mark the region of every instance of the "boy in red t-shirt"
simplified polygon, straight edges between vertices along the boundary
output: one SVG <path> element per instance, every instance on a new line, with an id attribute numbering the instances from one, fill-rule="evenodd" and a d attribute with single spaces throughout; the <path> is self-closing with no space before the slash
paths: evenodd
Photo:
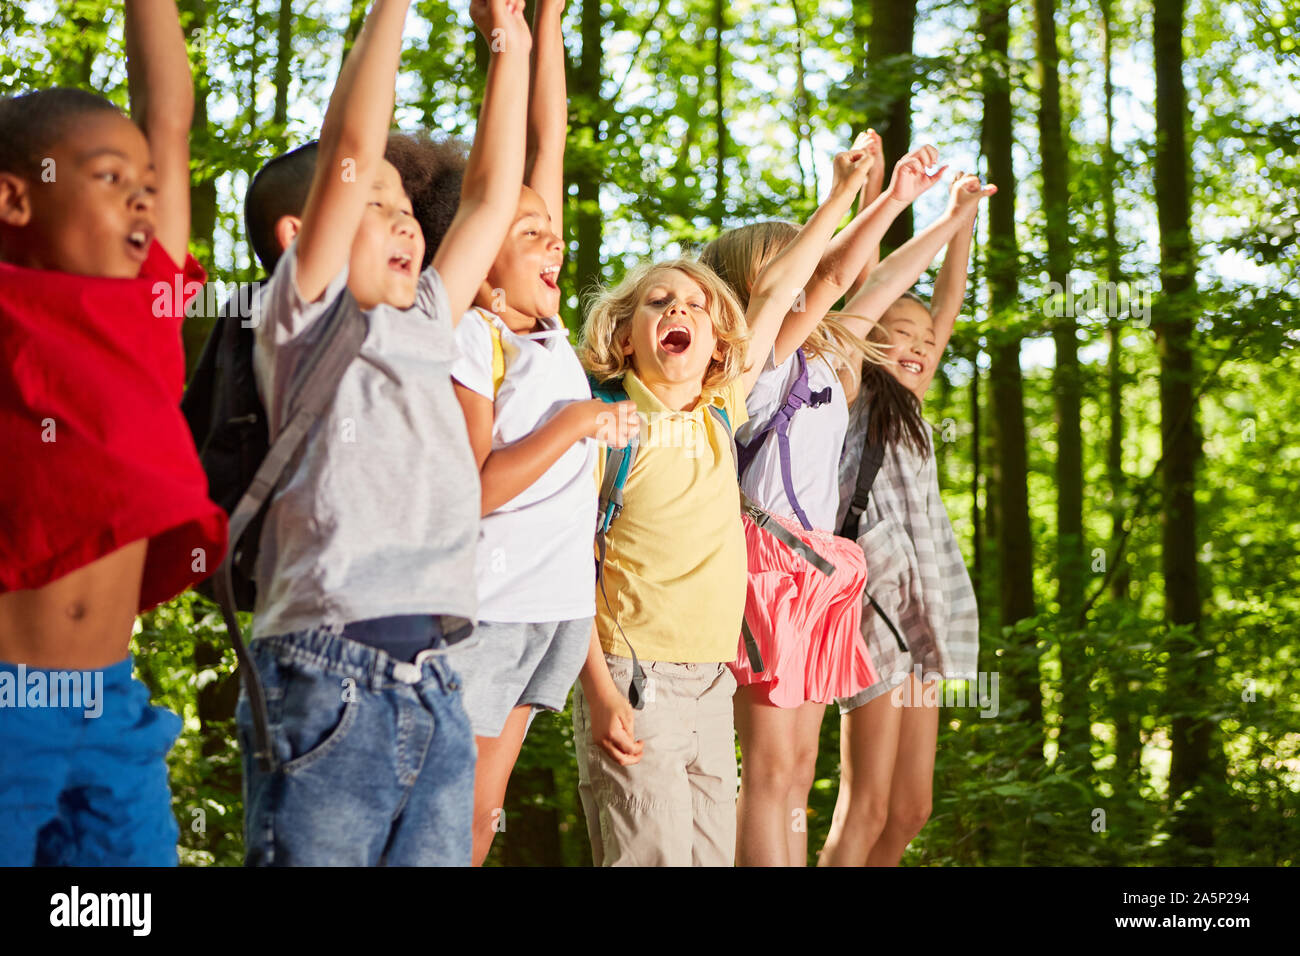
<path id="1" fill-rule="evenodd" d="M 225 515 L 207 496 L 207 484 L 179 406 L 185 372 L 180 330 L 185 301 L 200 289 L 205 273 L 187 252 L 189 229 L 189 130 L 193 108 L 192 79 L 174 0 L 125 0 L 128 77 L 136 125 L 109 102 L 83 90 L 51 89 L 0 101 L 0 427 L 10 458 L 0 478 L 0 865 L 63 864 L 175 865 L 177 829 L 170 807 L 165 757 L 181 726 L 175 714 L 149 704 L 147 689 L 133 678 L 129 644 L 135 615 L 177 594 L 214 571 L 225 549 Z"/>

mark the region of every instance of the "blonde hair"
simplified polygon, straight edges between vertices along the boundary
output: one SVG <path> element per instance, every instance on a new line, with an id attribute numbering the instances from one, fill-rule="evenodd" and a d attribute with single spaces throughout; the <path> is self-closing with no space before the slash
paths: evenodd
<path id="1" fill-rule="evenodd" d="M 712 359 L 701 382 L 704 389 L 715 388 L 742 374 L 749 333 L 742 307 L 730 289 L 713 271 L 694 260 L 680 258 L 656 263 L 645 263 L 629 271 L 615 287 L 599 289 L 591 299 L 580 335 L 578 352 L 581 363 L 597 380 L 603 382 L 623 375 L 632 365 L 632 356 L 623 353 L 633 318 L 647 290 L 661 273 L 674 270 L 682 272 L 699 285 L 706 298 L 706 304 L 722 360 Z"/>
<path id="2" fill-rule="evenodd" d="M 710 267 L 735 293 L 743 308 L 748 309 L 751 290 L 760 273 L 798 235 L 800 227 L 792 223 L 777 220 L 755 223 L 726 231 L 706 245 L 699 260 Z M 873 343 L 868 342 L 850 332 L 838 318 L 849 314 L 831 311 L 821 319 L 801 348 L 808 357 L 822 359 L 833 369 L 839 366 L 850 368 L 863 358 L 877 363 L 887 360 L 887 350 Z"/>

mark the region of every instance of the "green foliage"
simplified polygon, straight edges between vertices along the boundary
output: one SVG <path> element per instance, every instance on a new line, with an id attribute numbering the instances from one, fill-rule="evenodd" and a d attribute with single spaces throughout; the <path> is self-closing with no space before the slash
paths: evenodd
<path id="1" fill-rule="evenodd" d="M 1083 394 L 1084 542 L 1095 600 L 1084 622 L 1060 620 L 1055 603 L 1057 433 L 1051 387 L 1031 15 L 1013 4 L 1010 75 L 1015 117 L 1020 300 L 1009 314 L 991 315 L 981 261 L 986 229 L 979 228 L 970 300 L 926 409 L 930 421 L 954 423 L 937 450 L 944 498 L 970 562 L 980 541 L 981 672 L 1002 676 L 996 717 L 969 706 L 944 709 L 940 725 L 931 820 L 906 853 L 905 864 L 1155 865 L 1189 860 L 1179 824 L 1192 817 L 1212 820 L 1214 847 L 1192 860 L 1228 865 L 1294 865 L 1300 850 L 1300 705 L 1290 688 L 1300 653 L 1300 541 L 1297 346 L 1300 341 L 1300 184 L 1296 0 L 1190 5 L 1185 39 L 1197 284 L 1194 376 L 1203 449 L 1197 480 L 1199 569 L 1205 616 L 1199 632 L 1174 635 L 1164 623 L 1159 476 L 1161 433 L 1156 333 L 1137 314 L 1088 309 L 1078 316 Z M 597 279 L 615 281 L 630 264 L 698 246 L 724 227 L 763 218 L 805 218 L 829 182 L 829 156 L 899 87 L 912 90 L 914 139 L 975 164 L 980 140 L 978 6 L 926 0 L 918 5 L 915 55 L 865 67 L 859 40 L 870 3 L 728 4 L 722 110 L 728 127 L 721 196 L 717 195 L 713 5 L 702 0 L 639 0 L 602 7 L 598 50 L 582 50 L 583 0 L 570 0 L 564 18 L 570 56 L 567 238 L 576 244 L 577 184 L 596 184 L 602 234 Z M 194 181 L 215 183 L 215 230 L 195 239 L 215 279 L 248 280 L 257 273 L 243 233 L 241 199 L 250 174 L 276 152 L 314 137 L 337 70 L 355 3 L 293 3 L 286 90 L 275 89 L 280 3 L 181 2 L 208 119 L 192 137 Z M 1105 181 L 1099 7 L 1076 0 L 1059 4 L 1064 118 L 1069 135 L 1071 250 L 1080 287 L 1110 278 L 1154 294 L 1158 287 L 1149 3 L 1114 3 L 1115 182 Z M 234 660 L 219 617 L 208 602 L 189 593 L 141 618 L 135 640 L 138 671 L 158 702 L 181 714 L 185 727 L 169 760 L 184 864 L 235 865 L 242 859 L 239 753 L 232 724 Z M 127 106 L 120 3 L 82 1 L 0 5 L 0 96 L 51 84 L 88 86 Z M 1035 597 L 1042 614 L 1017 626 L 1030 644 L 998 631 L 998 558 L 989 534 L 994 473 L 987 350 L 1006 335 L 1022 336 Z M 589 863 L 567 710 L 538 716 L 526 740 L 490 863 Z M 417 0 L 398 84 L 397 124 L 471 136 L 484 77 L 464 0 Z M 1168 793 L 1172 722 L 1181 717 L 1213 726 L 1212 773 L 1186 795 Z M 812 854 L 828 833 L 839 773 L 839 718 L 826 717 L 808 819 Z M 1106 468 L 1109 423 L 1106 325 L 1119 323 L 1124 485 L 1114 486 Z M 1076 762 L 1057 753 L 1064 679 L 1087 683 L 1091 751 Z M 1212 680 L 1194 696 L 1171 699 L 1171 677 L 1192 658 L 1210 660 Z M 1044 723 L 1028 721 L 1029 701 L 1014 699 L 1006 675 L 1038 672 Z M 1108 278 L 1102 195 L 1114 187 L 1120 272 Z M 1065 641 L 1083 642 L 1088 672 L 1063 675 L 1060 650 Z M 568 268 L 564 319 L 580 324 L 577 276 Z M 916 204 L 919 227 L 942 208 L 937 191 Z M 594 89 L 578 82 L 582 56 L 600 60 Z M 1129 533 L 1120 553 L 1110 527 L 1117 512 Z M 806 104 L 794 92 L 797 63 L 806 69 Z M 559 842 L 534 840 L 539 825 L 555 828 Z M 980 432 L 972 419 L 972 388 L 979 388 Z M 274 114 L 278 92 L 288 100 L 282 122 Z"/>

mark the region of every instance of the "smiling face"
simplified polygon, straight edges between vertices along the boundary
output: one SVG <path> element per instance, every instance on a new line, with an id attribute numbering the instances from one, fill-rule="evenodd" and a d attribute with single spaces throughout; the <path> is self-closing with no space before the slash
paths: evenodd
<path id="1" fill-rule="evenodd" d="M 648 385 L 661 383 L 667 385 L 701 384 L 711 361 L 722 359 L 718 346 L 708 297 L 702 287 L 687 274 L 677 269 L 666 269 L 651 274 L 642 288 L 631 323 L 629 335 L 623 346 L 624 354 L 632 356 L 632 364 L 638 376 Z"/>
<path id="2" fill-rule="evenodd" d="M 488 300 L 477 303 L 499 313 L 511 328 L 532 328 L 537 320 L 558 315 L 561 297 L 558 285 L 558 274 L 564 258 L 564 241 L 552 230 L 552 222 L 543 199 L 531 188 L 523 186 L 514 220 L 486 278 L 484 292 Z"/>
<path id="3" fill-rule="evenodd" d="M 879 323 L 891 334 L 889 350 L 892 360 L 886 367 L 897 380 L 922 400 L 933 376 L 938 358 L 932 317 L 925 307 L 913 299 L 899 298 L 883 315 Z"/>
<path id="4" fill-rule="evenodd" d="M 409 308 L 413 303 L 424 250 L 423 235 L 412 213 L 411 202 L 404 191 L 399 173 L 391 163 L 383 160 L 372 182 L 366 208 L 354 239 L 350 255 L 348 286 L 362 310 L 384 303 L 400 308 Z"/>
<path id="5" fill-rule="evenodd" d="M 136 278 L 146 258 L 155 233 L 155 176 L 148 144 L 142 132 L 127 117 L 113 110 L 97 110 L 80 113 L 67 121 L 67 130 L 40 160 L 35 176 L 5 174 L 7 182 L 2 222 L 7 228 L 2 258 L 23 266 L 105 278 Z"/>

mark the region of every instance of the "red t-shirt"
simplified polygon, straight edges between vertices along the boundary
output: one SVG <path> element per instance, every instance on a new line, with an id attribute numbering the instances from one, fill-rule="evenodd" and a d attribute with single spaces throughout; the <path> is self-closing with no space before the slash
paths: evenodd
<path id="1" fill-rule="evenodd" d="M 207 482 L 179 404 L 184 385 L 184 357 L 180 333 L 184 303 L 200 290 L 206 274 L 191 255 L 180 270 L 155 240 L 137 279 L 112 279 L 28 269 L 0 262 L 0 559 L 0 592 L 40 587 L 140 538 L 150 539 L 138 608 L 144 612 L 213 573 L 225 554 L 226 514 L 207 497 Z"/>

